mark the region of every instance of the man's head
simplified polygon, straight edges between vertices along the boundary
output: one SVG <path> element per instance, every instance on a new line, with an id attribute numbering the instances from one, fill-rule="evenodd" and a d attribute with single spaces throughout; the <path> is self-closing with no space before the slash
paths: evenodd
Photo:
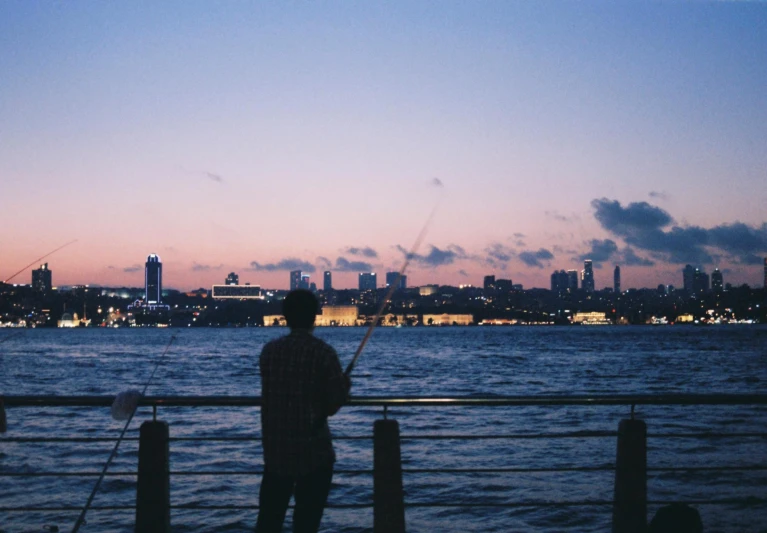
<path id="1" fill-rule="evenodd" d="M 283 301 L 283 313 L 288 325 L 292 329 L 311 329 L 314 325 L 316 315 L 319 309 L 319 302 L 313 293 L 304 289 L 298 289 L 290 292 Z"/>

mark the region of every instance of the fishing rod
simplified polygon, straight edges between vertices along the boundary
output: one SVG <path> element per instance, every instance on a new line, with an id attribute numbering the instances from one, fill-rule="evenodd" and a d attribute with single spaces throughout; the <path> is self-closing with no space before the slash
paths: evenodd
<path id="1" fill-rule="evenodd" d="M 415 255 L 430 225 L 439 205 L 439 200 L 434 207 L 417 237 L 409 253 L 405 256 L 405 260 L 394 282 L 390 285 L 389 289 L 380 305 L 376 314 L 373 320 L 355 353 L 351 361 L 344 372 L 346 376 L 350 375 L 364 348 L 367 342 L 371 336 L 378 322 L 384 311 L 385 307 L 393 295 L 410 261 Z"/>
<path id="2" fill-rule="evenodd" d="M 7 283 L 33 265 L 60 250 L 72 244 L 79 239 L 74 239 L 48 253 L 33 261 L 24 267 L 4 281 L 4 283 Z"/>
<path id="3" fill-rule="evenodd" d="M 125 425 L 107 461 L 104 466 L 98 479 L 72 530 L 72 533 L 77 533 L 79 529 L 85 522 L 85 517 L 100 486 L 112 461 L 116 455 L 118 448 L 137 410 L 137 402 L 132 406 Z M 140 396 L 144 396 L 160 364 L 165 356 L 169 351 L 176 338 L 174 333 L 171 337 L 162 354 L 158 359 L 152 372 L 149 378 L 146 382 Z"/>

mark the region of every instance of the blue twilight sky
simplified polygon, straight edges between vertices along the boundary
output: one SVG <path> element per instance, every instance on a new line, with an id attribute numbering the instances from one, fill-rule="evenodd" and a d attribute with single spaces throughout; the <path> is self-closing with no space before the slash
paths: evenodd
<path id="1" fill-rule="evenodd" d="M 490 272 L 530 286 L 548 286 L 551 270 L 579 268 L 585 255 L 608 268 L 597 272 L 597 286 L 610 285 L 612 264 L 622 264 L 625 287 L 680 283 L 684 263 L 725 270 L 725 282 L 760 284 L 761 258 L 767 255 L 767 4 L 763 2 L 248 2 L 65 2 L 3 1 L 0 14 L 0 279 L 72 237 L 79 242 L 49 259 L 56 283 L 142 284 L 142 273 L 136 269 L 152 251 L 163 257 L 166 285 L 182 288 L 209 286 L 234 269 L 243 280 L 272 287 L 287 287 L 289 268 L 334 269 L 338 286 L 354 286 L 358 269 L 386 271 L 399 263 L 439 196 L 443 201 L 410 275 L 410 283 L 478 283 Z"/>

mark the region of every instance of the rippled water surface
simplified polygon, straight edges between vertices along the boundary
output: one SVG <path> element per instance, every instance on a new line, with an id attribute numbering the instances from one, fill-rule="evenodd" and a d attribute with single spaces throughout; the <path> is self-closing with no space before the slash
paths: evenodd
<path id="1" fill-rule="evenodd" d="M 377 329 L 353 376 L 353 395 L 521 395 L 639 393 L 764 393 L 767 382 L 767 327 L 746 327 L 421 328 Z M 142 388 L 158 360 L 158 370 L 148 395 L 259 395 L 257 356 L 263 344 L 286 331 L 274 328 L 177 330 L 30 330 L 0 345 L 0 395 L 111 395 L 130 388 Z M 396 408 L 389 414 L 401 423 L 404 469 L 546 469 L 554 467 L 610 467 L 615 462 L 615 438 L 475 439 L 417 439 L 419 435 L 501 435 L 613 430 L 629 413 L 626 407 L 564 407 Z M 488 507 L 409 507 L 407 513 L 408 531 L 610 531 L 611 508 L 605 505 L 520 507 L 518 503 L 600 501 L 612 499 L 613 471 L 584 472 L 405 472 L 406 502 L 424 504 L 482 504 Z M 0 441 L 0 507 L 82 507 L 98 477 L 79 473 L 99 473 L 123 427 L 103 408 L 8 408 L 8 431 Z M 767 497 L 767 472 L 753 469 L 722 472 L 652 470 L 670 467 L 736 466 L 767 465 L 767 442 L 762 438 L 674 438 L 651 435 L 690 432 L 763 432 L 767 418 L 764 407 L 663 407 L 639 407 L 636 414 L 649 424 L 649 497 L 655 501 Z M 262 467 L 259 441 L 176 441 L 171 442 L 172 505 L 235 505 L 247 508 L 215 511 L 173 510 L 173 531 L 248 531 L 254 528 L 260 475 L 218 473 L 222 471 L 254 472 Z M 344 472 L 372 469 L 372 442 L 348 437 L 369 436 L 381 409 L 345 408 L 331 421 L 338 457 L 330 504 L 366 504 L 372 502 L 372 476 L 368 473 Z M 258 409 L 164 408 L 158 416 L 170 424 L 171 437 L 260 436 Z M 137 441 L 125 440 L 94 502 L 95 507 L 134 505 Z M 707 531 L 766 531 L 767 505 L 729 505 L 698 505 Z M 0 510 L 1 533 L 41 531 L 46 524 L 70 531 L 78 510 L 13 512 Z M 371 531 L 372 509 L 330 509 L 323 520 L 323 531 Z M 132 531 L 133 510 L 90 510 L 84 531 L 107 532 Z M 335 346 L 345 365 L 365 332 L 360 328 L 317 329 L 317 334 Z M 109 437 L 103 442 L 17 442 L 20 437 L 84 437 Z M 140 423 L 152 417 L 149 409 L 140 409 L 128 432 L 135 439 Z M 49 477 L 14 477 L 7 474 L 46 472 L 79 474 Z M 159 358 L 173 333 L 179 336 L 166 357 Z M 0 342 L 10 332 L 0 330 Z"/>

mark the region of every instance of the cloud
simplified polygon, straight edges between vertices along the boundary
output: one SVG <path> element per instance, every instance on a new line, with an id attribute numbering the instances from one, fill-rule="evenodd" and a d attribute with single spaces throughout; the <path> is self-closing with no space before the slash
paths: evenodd
<path id="1" fill-rule="evenodd" d="M 397 249 L 408 257 L 413 261 L 427 267 L 435 267 L 452 264 L 455 260 L 467 258 L 465 250 L 461 247 L 456 245 L 450 245 L 444 250 L 430 244 L 430 251 L 426 254 L 411 254 L 403 247 L 398 244 Z"/>
<path id="2" fill-rule="evenodd" d="M 353 255 L 365 257 L 370 258 L 378 258 L 378 254 L 375 250 L 370 247 L 349 247 L 344 250 L 344 252 Z"/>
<path id="3" fill-rule="evenodd" d="M 144 267 L 138 264 L 134 264 L 134 265 L 127 267 L 123 268 L 123 272 L 127 273 L 131 273 L 141 271 Z"/>
<path id="4" fill-rule="evenodd" d="M 504 246 L 499 243 L 494 243 L 485 249 L 485 253 L 487 254 L 489 258 L 502 262 L 507 262 L 511 260 L 514 254 L 514 250 Z"/>
<path id="5" fill-rule="evenodd" d="M 272 272 L 277 271 L 287 271 L 300 270 L 305 272 L 312 273 L 316 271 L 315 266 L 308 262 L 295 258 L 286 258 L 274 263 L 261 264 L 255 261 L 251 262 L 248 270 Z"/>
<path id="6" fill-rule="evenodd" d="M 752 227 L 742 223 L 723 224 L 710 228 L 674 225 L 674 220 L 668 212 L 645 202 L 631 203 L 624 207 L 617 201 L 602 198 L 593 200 L 592 205 L 595 217 L 603 228 L 614 235 L 621 237 L 630 246 L 649 252 L 657 258 L 673 263 L 710 264 L 719 257 L 711 249 L 717 249 L 739 262 L 745 264 L 758 264 L 758 255 L 767 251 L 767 222 L 760 227 Z"/>
<path id="7" fill-rule="evenodd" d="M 204 171 L 203 174 L 205 177 L 217 183 L 224 183 L 224 179 L 220 175 L 208 171 Z"/>
<path id="8" fill-rule="evenodd" d="M 619 262 L 628 266 L 653 266 L 656 264 L 651 260 L 638 256 L 632 248 L 626 248 L 621 251 L 621 257 Z"/>
<path id="9" fill-rule="evenodd" d="M 649 197 L 655 199 L 663 200 L 668 199 L 668 195 L 666 192 L 662 191 L 650 191 L 648 194 Z"/>
<path id="10" fill-rule="evenodd" d="M 463 277 L 467 277 L 470 275 L 464 270 L 462 269 L 458 271 L 458 274 Z"/>
<path id="11" fill-rule="evenodd" d="M 435 187 L 441 188 L 445 187 L 444 186 L 443 182 L 438 178 L 436 177 L 431 180 L 431 185 Z"/>
<path id="12" fill-rule="evenodd" d="M 545 215 L 550 218 L 561 222 L 570 222 L 574 219 L 573 217 L 569 217 L 561 214 L 556 211 L 545 211 Z"/>
<path id="13" fill-rule="evenodd" d="M 527 265 L 531 267 L 543 268 L 544 266 L 543 261 L 549 261 L 555 257 L 549 250 L 542 248 L 537 251 L 523 251 L 518 254 L 519 259 Z"/>
<path id="14" fill-rule="evenodd" d="M 191 270 L 197 272 L 201 272 L 220 269 L 224 266 L 223 265 L 213 266 L 203 264 L 199 264 L 195 262 L 194 262 L 192 268 L 191 266 Z"/>
<path id="15" fill-rule="evenodd" d="M 603 240 L 593 239 L 589 242 L 590 247 L 589 251 L 579 257 L 580 261 L 588 259 L 592 260 L 596 265 L 610 260 L 615 255 L 618 250 L 618 246 L 613 240 L 607 239 Z"/>
<path id="16" fill-rule="evenodd" d="M 328 258 L 323 256 L 320 256 L 316 258 L 316 264 L 322 269 L 326 270 L 331 268 L 332 267 L 332 263 Z"/>
<path id="17" fill-rule="evenodd" d="M 337 257 L 334 270 L 341 272 L 370 272 L 374 270 L 372 264 L 362 261 L 350 261 L 343 257 Z"/>

